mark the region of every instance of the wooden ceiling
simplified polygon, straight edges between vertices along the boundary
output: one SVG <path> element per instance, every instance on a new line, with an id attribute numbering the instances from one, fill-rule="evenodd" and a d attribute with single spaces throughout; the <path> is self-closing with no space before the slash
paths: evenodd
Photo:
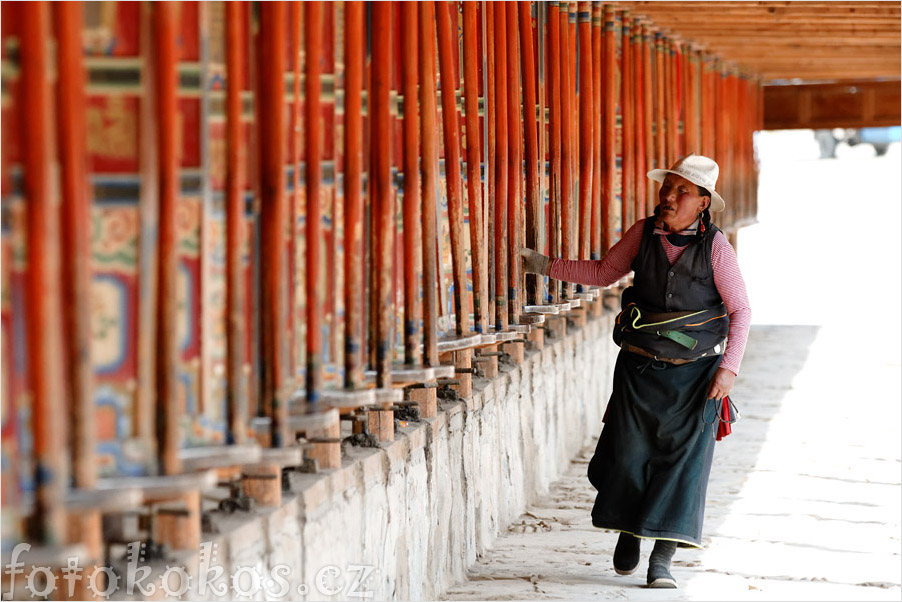
<path id="1" fill-rule="evenodd" d="M 641 1 L 615 3 L 630 10 L 633 16 L 642 16 L 667 35 L 701 47 L 762 77 L 765 84 L 860 80 L 899 79 L 902 68 L 900 61 L 900 25 L 902 21 L 900 2 L 820 2 L 794 1 L 706 2 Z"/>

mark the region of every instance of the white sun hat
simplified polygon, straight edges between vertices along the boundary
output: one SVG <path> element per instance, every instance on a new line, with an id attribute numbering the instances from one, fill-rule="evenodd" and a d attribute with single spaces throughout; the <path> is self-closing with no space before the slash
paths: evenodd
<path id="1" fill-rule="evenodd" d="M 715 186 L 719 173 L 719 167 L 713 159 L 695 154 L 691 154 L 679 160 L 669 169 L 654 169 L 647 172 L 647 177 L 658 182 L 663 182 L 667 174 L 671 173 L 682 177 L 691 182 L 708 190 L 711 194 L 710 210 L 715 212 L 725 210 L 725 201 L 715 190 Z"/>

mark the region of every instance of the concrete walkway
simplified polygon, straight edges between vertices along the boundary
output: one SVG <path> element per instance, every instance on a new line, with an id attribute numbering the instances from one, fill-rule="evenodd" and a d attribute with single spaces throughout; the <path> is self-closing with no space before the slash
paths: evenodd
<path id="1" fill-rule="evenodd" d="M 568 599 L 701 600 L 900 600 L 900 463 L 898 441 L 880 435 L 899 428 L 899 400 L 876 407 L 845 396 L 841 384 L 829 378 L 835 361 L 834 344 L 827 329 L 811 326 L 754 327 L 739 383 L 742 418 L 729 437 L 718 443 L 709 490 L 703 550 L 678 549 L 673 572 L 680 584 L 680 590 L 650 590 L 643 588 L 649 544 L 643 545 L 643 561 L 637 574 L 625 578 L 615 574 L 610 561 L 617 535 L 592 528 L 589 515 L 595 492 L 584 476 L 593 450 L 587 448 L 545 498 L 533 505 L 470 572 L 470 581 L 449 591 L 448 600 Z"/>
<path id="2" fill-rule="evenodd" d="M 743 416 L 730 437 L 718 443 L 708 494 L 703 550 L 678 549 L 672 570 L 681 587 L 677 590 L 650 590 L 644 587 L 649 544 L 645 543 L 639 571 L 628 578 L 616 575 L 610 562 L 617 535 L 592 528 L 589 515 L 595 494 L 585 475 L 592 448 L 574 459 L 568 474 L 510 528 L 469 572 L 470 580 L 447 593 L 449 600 L 569 599 L 688 600 L 900 600 L 902 596 L 902 453 L 900 449 L 899 248 L 899 145 L 895 145 L 890 158 L 851 157 L 845 160 L 774 163 L 762 172 L 762 199 L 779 199 L 779 218 L 749 229 L 750 237 L 740 237 L 740 260 L 753 296 L 753 312 L 758 316 L 733 394 Z M 813 242 L 823 233 L 839 232 L 850 216 L 844 207 L 857 198 L 870 200 L 866 213 L 887 216 L 885 235 L 871 235 L 850 225 L 849 237 L 860 245 L 840 245 L 841 252 L 824 254 L 816 245 L 788 250 L 785 244 L 805 218 Z M 872 304 L 879 313 L 863 324 L 857 312 Z M 759 216 L 776 215 L 774 205 L 762 205 Z M 760 317 L 777 322 L 789 325 L 760 325 Z"/>

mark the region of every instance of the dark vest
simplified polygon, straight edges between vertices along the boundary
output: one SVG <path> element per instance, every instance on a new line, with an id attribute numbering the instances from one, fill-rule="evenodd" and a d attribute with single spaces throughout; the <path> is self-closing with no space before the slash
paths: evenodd
<path id="1" fill-rule="evenodd" d="M 711 260 L 713 240 L 719 229 L 712 224 L 702 243 L 698 243 L 694 237 L 676 262 L 671 266 L 658 236 L 654 234 L 655 218 L 651 217 L 646 220 L 639 250 L 631 266 L 634 272 L 633 285 L 624 291 L 622 298 L 622 307 L 635 302 L 643 311 L 659 313 L 684 311 L 715 310 L 726 315 L 722 299 L 715 285 Z M 655 347 L 660 357 L 689 357 L 699 354 L 707 355 L 726 338 L 730 321 L 727 317 L 693 329 L 692 336 L 700 341 L 695 352 L 689 352 L 668 340 L 656 342 Z M 642 347 L 647 349 L 648 341 L 643 342 Z M 634 344 L 641 342 L 625 339 Z"/>

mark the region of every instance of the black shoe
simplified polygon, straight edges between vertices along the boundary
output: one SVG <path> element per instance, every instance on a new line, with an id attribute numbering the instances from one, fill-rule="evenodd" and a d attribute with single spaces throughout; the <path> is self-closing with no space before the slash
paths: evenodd
<path id="1" fill-rule="evenodd" d="M 620 575 L 629 575 L 635 572 L 639 564 L 640 556 L 640 539 L 626 532 L 621 532 L 614 553 L 613 560 L 615 572 Z"/>
<path id="2" fill-rule="evenodd" d="M 649 566 L 647 576 L 647 584 L 649 588 L 677 588 L 677 583 L 670 572 L 670 566 L 672 557 L 677 547 L 676 542 L 661 540 L 657 540 L 654 549 L 649 558 Z"/>
<path id="3" fill-rule="evenodd" d="M 650 588 L 668 588 L 673 589 L 677 588 L 677 583 L 669 571 L 669 567 L 662 564 L 653 564 L 649 566 L 647 578 L 647 586 Z"/>

